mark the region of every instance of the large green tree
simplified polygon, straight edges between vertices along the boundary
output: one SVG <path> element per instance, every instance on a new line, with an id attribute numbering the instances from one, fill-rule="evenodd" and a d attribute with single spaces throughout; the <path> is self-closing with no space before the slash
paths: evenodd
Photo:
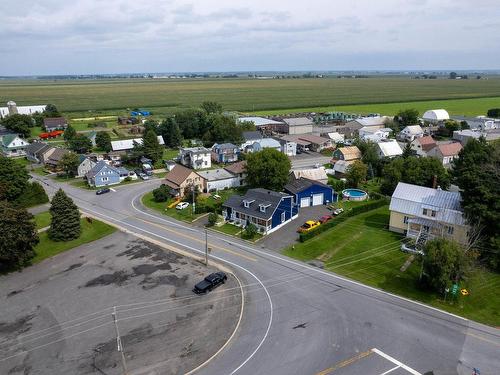
<path id="1" fill-rule="evenodd" d="M 169 117 L 161 123 L 158 129 L 158 134 L 162 136 L 164 140 L 166 146 L 171 148 L 175 148 L 179 147 L 182 143 L 182 135 L 179 127 L 174 117 Z"/>
<path id="2" fill-rule="evenodd" d="M 480 253 L 482 258 L 487 260 L 493 268 L 500 270 L 500 143 L 488 144 L 483 137 L 478 140 L 471 139 L 459 153 L 459 157 L 453 161 L 452 173 L 454 182 L 459 186 L 462 199 L 462 204 L 468 223 L 481 229 Z"/>
<path id="3" fill-rule="evenodd" d="M 30 128 L 34 126 L 35 124 L 31 117 L 27 115 L 21 114 L 14 114 L 9 116 L 8 116 L 2 120 L 1 124 L 6 128 L 18 134 L 24 138 L 29 138 L 31 133 Z"/>
<path id="4" fill-rule="evenodd" d="M 0 156 L 0 200 L 15 201 L 22 195 L 26 188 L 29 178 L 27 170 L 21 167 L 13 160 L 3 156 Z"/>
<path id="5" fill-rule="evenodd" d="M 6 201 L 0 201 L 0 270 L 4 271 L 18 268 L 26 265 L 35 254 L 33 248 L 39 241 L 35 225 L 33 220 L 33 216 L 24 209 L 14 205 Z"/>
<path id="6" fill-rule="evenodd" d="M 216 102 L 212 101 L 204 101 L 201 105 L 201 107 L 207 114 L 222 113 L 223 109 L 222 105 Z"/>
<path id="7" fill-rule="evenodd" d="M 489 117 L 496 118 L 500 118 L 500 108 L 492 108 L 487 111 L 487 116 Z"/>
<path id="8" fill-rule="evenodd" d="M 143 137 L 143 141 L 142 146 L 143 156 L 144 156 L 152 160 L 154 163 L 162 158 L 163 154 L 164 146 L 160 145 L 158 140 L 157 135 L 154 130 L 147 130 Z"/>
<path id="9" fill-rule="evenodd" d="M 96 146 L 101 150 L 106 152 L 110 152 L 112 150 L 111 141 L 111 137 L 109 133 L 105 131 L 101 131 L 96 133 Z"/>
<path id="10" fill-rule="evenodd" d="M 277 191 L 281 191 L 287 182 L 290 171 L 291 165 L 290 161 L 286 155 L 275 149 L 267 148 L 259 152 L 252 153 L 247 156 L 247 164 L 246 168 L 248 185 L 255 188 L 259 187 Z"/>
<path id="11" fill-rule="evenodd" d="M 77 174 L 78 167 L 80 163 L 80 159 L 79 159 L 78 155 L 72 152 L 67 152 L 69 153 L 64 154 L 59 162 L 58 166 L 63 170 L 67 177 L 74 176 Z"/>
<path id="12" fill-rule="evenodd" d="M 445 288 L 454 283 L 458 283 L 466 277 L 470 269 L 471 261 L 471 257 L 458 243 L 441 238 L 430 241 L 425 244 L 423 260 L 424 282 L 438 292 L 443 292 Z"/>
<path id="13" fill-rule="evenodd" d="M 357 188 L 360 183 L 366 179 L 368 168 L 366 164 L 359 160 L 357 160 L 348 167 L 346 171 L 346 177 L 347 183 L 349 187 Z"/>
<path id="14" fill-rule="evenodd" d="M 68 125 L 68 126 L 64 132 L 63 136 L 66 141 L 69 141 L 74 138 L 77 134 L 76 130 L 70 125 Z"/>
<path id="15" fill-rule="evenodd" d="M 90 152 L 92 149 L 92 143 L 90 139 L 86 136 L 82 134 L 77 134 L 77 135 L 70 139 L 69 142 L 69 148 L 74 151 L 78 153 L 82 153 L 84 154 Z"/>
<path id="16" fill-rule="evenodd" d="M 404 109 L 406 110 L 401 110 L 396 114 L 395 118 L 394 118 L 396 122 L 398 122 L 400 129 L 410 125 L 414 125 L 418 124 L 419 118 L 419 111 L 416 109 Z"/>
<path id="17" fill-rule="evenodd" d="M 55 241 L 69 241 L 78 238 L 81 233 L 80 213 L 77 206 L 74 203 L 71 198 L 66 195 L 62 189 L 59 189 L 54 196 L 51 203 L 50 211 L 52 218 L 50 227 L 48 232 L 49 238 Z"/>
<path id="18" fill-rule="evenodd" d="M 45 109 L 43 113 L 45 117 L 57 117 L 61 116 L 60 112 L 54 104 L 47 104 Z"/>

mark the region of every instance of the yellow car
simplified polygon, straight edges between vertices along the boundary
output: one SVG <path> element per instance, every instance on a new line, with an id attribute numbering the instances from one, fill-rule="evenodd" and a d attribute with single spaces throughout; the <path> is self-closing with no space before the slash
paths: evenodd
<path id="1" fill-rule="evenodd" d="M 316 228 L 322 224 L 318 221 L 314 221 L 310 220 L 308 221 L 306 221 L 298 230 L 299 233 L 306 233 Z"/>

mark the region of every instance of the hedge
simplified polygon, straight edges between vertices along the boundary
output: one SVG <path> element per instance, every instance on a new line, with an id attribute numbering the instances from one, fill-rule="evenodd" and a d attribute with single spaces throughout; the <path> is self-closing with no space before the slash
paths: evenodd
<path id="1" fill-rule="evenodd" d="M 383 198 L 373 201 L 367 203 L 367 204 L 354 207 L 340 216 L 324 224 L 323 224 L 307 233 L 301 233 L 299 236 L 299 241 L 304 242 L 316 236 L 325 231 L 334 227 L 343 222 L 349 218 L 355 216 L 359 214 L 373 210 L 388 204 L 389 200 L 387 198 Z"/>
<path id="2" fill-rule="evenodd" d="M 42 204 L 49 202 L 49 199 L 43 187 L 39 183 L 34 181 L 35 182 L 28 182 L 26 186 L 25 191 L 17 198 L 17 203 L 26 208 Z"/>

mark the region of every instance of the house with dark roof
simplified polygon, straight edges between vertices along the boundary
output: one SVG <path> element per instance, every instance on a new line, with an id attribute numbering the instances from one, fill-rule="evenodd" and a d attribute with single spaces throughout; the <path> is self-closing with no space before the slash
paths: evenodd
<path id="1" fill-rule="evenodd" d="M 0 148 L 3 155 L 7 157 L 17 157 L 26 155 L 25 149 L 29 144 L 27 141 L 21 138 L 16 134 L 3 135 L 0 139 Z"/>
<path id="2" fill-rule="evenodd" d="M 26 156 L 27 159 L 33 162 L 40 163 L 44 163 L 45 159 L 56 149 L 44 142 L 34 141 L 25 148 Z"/>
<path id="3" fill-rule="evenodd" d="M 49 132 L 56 130 L 64 130 L 67 128 L 68 124 L 67 120 L 63 117 L 55 117 L 51 118 L 44 118 L 44 125 L 43 125 L 46 131 Z"/>
<path id="4" fill-rule="evenodd" d="M 291 174 L 289 182 L 285 185 L 284 190 L 286 193 L 290 194 L 294 197 L 293 202 L 300 207 L 305 207 L 323 205 L 333 202 L 333 194 L 334 192 L 332 188 L 326 184 L 303 177 L 295 178 Z"/>
<path id="5" fill-rule="evenodd" d="M 181 165 L 177 164 L 165 177 L 163 184 L 169 187 L 171 195 L 182 198 L 193 188 L 198 189 L 199 192 L 203 191 L 204 186 L 204 182 L 202 177 L 191 169 L 185 167 Z"/>
<path id="6" fill-rule="evenodd" d="M 219 163 L 232 163 L 238 161 L 238 157 L 241 150 L 235 145 L 231 143 L 216 144 L 217 143 L 212 146 L 212 161 Z"/>
<path id="7" fill-rule="evenodd" d="M 246 170 L 246 168 L 247 162 L 244 160 L 225 166 L 224 169 L 229 172 L 233 175 L 237 177 L 239 181 L 239 186 L 243 186 L 247 184 L 245 180 L 247 175 Z"/>
<path id="8" fill-rule="evenodd" d="M 228 198 L 222 206 L 222 212 L 225 220 L 233 224 L 244 227 L 251 223 L 256 226 L 259 232 L 265 234 L 269 234 L 283 226 L 298 216 L 298 207 L 293 202 L 293 196 L 289 194 L 277 192 L 260 188 L 248 190 L 244 196 L 234 195 Z"/>
<path id="9" fill-rule="evenodd" d="M 99 187 L 118 184 L 121 182 L 120 173 L 117 168 L 110 165 L 103 161 L 99 161 L 85 176 L 89 185 L 95 187 Z"/>
<path id="10" fill-rule="evenodd" d="M 75 177 L 85 177 L 88 172 L 94 168 L 97 163 L 96 161 L 92 160 L 93 159 L 84 155 L 79 155 L 79 159 L 80 163 L 77 169 L 77 176 Z"/>
<path id="11" fill-rule="evenodd" d="M 44 161 L 45 166 L 55 171 L 59 169 L 59 163 L 64 155 L 68 154 L 70 151 L 67 150 L 62 148 L 56 147 Z"/>

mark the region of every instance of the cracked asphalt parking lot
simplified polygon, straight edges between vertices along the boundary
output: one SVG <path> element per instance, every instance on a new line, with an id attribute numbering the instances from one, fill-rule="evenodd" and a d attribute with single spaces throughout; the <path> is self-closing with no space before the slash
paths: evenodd
<path id="1" fill-rule="evenodd" d="M 235 327 L 241 307 L 240 287 L 231 275 L 226 283 L 207 295 L 199 296 L 192 292 L 193 285 L 209 273 L 217 270 L 212 267 L 208 269 L 197 261 L 173 253 L 124 233 L 117 232 L 105 238 L 64 253 L 22 271 L 0 277 L 0 373 L 12 375 L 45 374 L 122 374 L 121 360 L 117 350 L 115 329 L 112 318 L 113 306 L 117 306 L 118 323 L 129 371 L 135 374 L 180 374 L 192 369 L 213 355 L 231 335 Z"/>

